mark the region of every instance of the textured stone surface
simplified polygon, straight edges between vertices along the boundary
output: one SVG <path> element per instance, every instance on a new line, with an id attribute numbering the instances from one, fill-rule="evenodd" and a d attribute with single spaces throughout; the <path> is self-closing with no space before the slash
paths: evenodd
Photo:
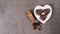
<path id="1" fill-rule="evenodd" d="M 60 0 L 0 0 L 0 34 L 60 34 Z M 47 23 L 43 25 L 43 30 L 39 31 L 34 31 L 31 24 L 32 24 L 28 17 L 27 18 L 26 12 L 28 9 L 32 9 L 37 5 L 45 5 L 46 4 L 50 4 L 53 8 L 53 14 L 51 18 Z"/>

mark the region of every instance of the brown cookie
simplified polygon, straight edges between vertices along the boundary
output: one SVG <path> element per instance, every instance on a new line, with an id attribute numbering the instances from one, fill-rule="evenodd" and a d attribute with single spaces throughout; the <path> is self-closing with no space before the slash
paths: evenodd
<path id="1" fill-rule="evenodd" d="M 41 10 L 43 9 L 37 9 L 36 11 L 37 15 L 40 15 L 40 17 L 42 20 L 46 20 L 45 19 L 47 15 L 50 11 L 50 9 L 46 8 L 48 9 Z M 42 14 L 43 13 L 45 14 Z"/>

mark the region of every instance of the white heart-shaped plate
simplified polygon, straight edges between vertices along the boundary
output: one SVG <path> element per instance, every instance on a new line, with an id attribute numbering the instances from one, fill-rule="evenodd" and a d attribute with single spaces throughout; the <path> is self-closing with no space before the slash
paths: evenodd
<path id="1" fill-rule="evenodd" d="M 44 24 L 48 21 L 52 14 L 52 7 L 49 5 L 42 6 L 38 5 L 34 8 L 34 14 L 35 16 L 40 22 Z M 45 20 L 41 20 L 39 15 L 36 14 L 36 10 L 39 9 L 43 9 L 41 10 L 48 9 L 46 8 L 50 9 L 50 11 Z"/>

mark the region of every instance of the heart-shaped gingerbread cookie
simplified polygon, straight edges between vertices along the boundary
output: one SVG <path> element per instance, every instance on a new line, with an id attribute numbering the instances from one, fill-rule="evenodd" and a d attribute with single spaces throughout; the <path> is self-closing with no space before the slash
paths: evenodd
<path id="1" fill-rule="evenodd" d="M 44 24 L 45 23 L 48 21 L 52 14 L 52 9 L 50 5 L 41 6 L 39 5 L 35 7 L 34 12 L 35 17 L 42 23 Z"/>

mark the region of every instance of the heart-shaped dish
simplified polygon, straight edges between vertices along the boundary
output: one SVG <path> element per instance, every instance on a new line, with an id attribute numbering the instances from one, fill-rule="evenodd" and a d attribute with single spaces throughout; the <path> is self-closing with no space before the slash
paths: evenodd
<path id="1" fill-rule="evenodd" d="M 38 5 L 34 8 L 34 14 L 37 19 L 42 23 L 44 24 L 48 21 L 52 14 L 52 7 L 49 5 L 42 6 Z M 41 10 L 47 9 L 51 10 L 50 11 L 46 17 L 45 20 L 42 20 L 40 17 L 42 16 L 37 15 L 36 10 L 38 10 L 39 9 L 43 9 Z"/>

